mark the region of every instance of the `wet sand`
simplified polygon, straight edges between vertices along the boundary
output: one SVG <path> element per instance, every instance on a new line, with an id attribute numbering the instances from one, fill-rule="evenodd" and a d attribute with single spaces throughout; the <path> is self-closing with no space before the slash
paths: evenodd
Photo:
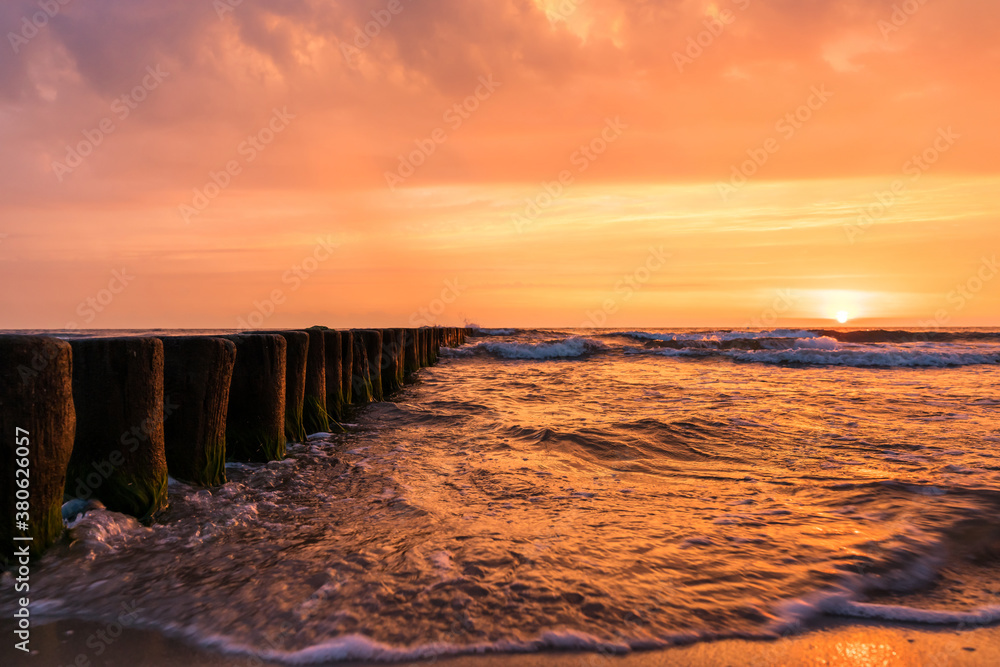
<path id="1" fill-rule="evenodd" d="M 470 655 L 396 664 L 422 665 L 431 663 L 448 667 L 616 667 L 661 666 L 696 667 L 755 666 L 891 666 L 1000 665 L 1000 627 L 968 629 L 940 629 L 927 626 L 834 621 L 817 630 L 771 641 L 724 640 L 615 656 L 582 652 Z M 37 652 L 27 656 L 11 649 L 11 624 L 4 620 L 0 628 L 6 640 L 0 658 L 5 665 L 104 667 L 253 667 L 278 665 L 246 656 L 226 656 L 199 649 L 151 631 L 127 630 L 107 643 L 98 632 L 106 630 L 107 625 L 70 620 L 34 627 L 31 644 Z M 341 662 L 311 664 L 370 665 L 374 663 Z"/>

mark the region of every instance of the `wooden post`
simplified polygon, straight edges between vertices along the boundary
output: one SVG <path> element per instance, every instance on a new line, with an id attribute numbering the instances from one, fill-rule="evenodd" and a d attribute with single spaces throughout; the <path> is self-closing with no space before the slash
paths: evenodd
<path id="1" fill-rule="evenodd" d="M 0 457 L 0 538 L 5 546 L 0 555 L 0 562 L 5 563 L 12 557 L 11 545 L 15 537 L 32 539 L 19 543 L 27 546 L 32 556 L 38 556 L 59 539 L 63 531 L 61 509 L 66 482 L 67 468 L 72 453 L 76 428 L 72 388 L 72 353 L 69 343 L 53 338 L 38 336 L 0 335 Z"/>
<path id="2" fill-rule="evenodd" d="M 226 423 L 230 389 L 236 356 L 236 346 L 232 341 L 221 338 L 197 336 L 162 337 L 164 353 L 164 403 L 177 407 L 164 423 L 165 453 L 169 474 L 176 479 L 200 486 L 217 486 L 225 483 L 226 437 Z"/>
<path id="3" fill-rule="evenodd" d="M 353 348 L 352 402 L 356 404 L 366 404 L 374 400 L 370 371 L 370 366 L 364 338 L 362 330 L 352 330 Z"/>
<path id="4" fill-rule="evenodd" d="M 307 433 L 330 432 L 329 414 L 327 410 L 326 349 L 324 329 L 313 327 L 306 331 L 309 337 L 303 419 Z"/>
<path id="5" fill-rule="evenodd" d="M 73 339 L 73 397 L 77 413 L 77 425 L 73 451 L 68 468 L 66 494 L 86 499 L 96 497 L 110 510 L 129 514 L 145 521 L 167 506 L 167 467 L 165 454 L 163 421 L 178 407 L 172 404 L 165 406 L 163 393 L 164 367 L 163 345 L 159 339 L 143 337 Z"/>
<path id="6" fill-rule="evenodd" d="M 285 409 L 287 334 L 237 334 L 225 337 L 236 344 L 237 353 L 230 394 L 227 418 L 227 457 L 232 461 L 262 462 L 281 459 L 285 457 Z M 302 332 L 295 332 L 307 338 Z"/>

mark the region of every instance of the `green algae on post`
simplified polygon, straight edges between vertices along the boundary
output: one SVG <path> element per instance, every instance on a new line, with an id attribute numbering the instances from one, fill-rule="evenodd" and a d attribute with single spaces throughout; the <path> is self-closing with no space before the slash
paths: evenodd
<path id="1" fill-rule="evenodd" d="M 0 475 L 0 540 L 9 546 L 15 537 L 32 538 L 23 542 L 33 556 L 38 556 L 59 539 L 63 530 L 61 510 L 67 470 L 73 447 L 76 425 L 72 391 L 72 352 L 68 343 L 53 338 L 38 336 L 0 335 L 0 395 L 0 455 L 4 461 Z M 6 548 L 0 554 L 0 563 L 6 562 L 11 553 Z"/>
<path id="2" fill-rule="evenodd" d="M 367 357 L 372 394 L 374 401 L 382 401 L 384 397 L 381 376 L 382 342 L 382 333 L 378 330 L 373 330 L 367 329 L 360 332 L 366 352 Z"/>
<path id="3" fill-rule="evenodd" d="M 279 331 L 271 332 L 263 331 L 258 333 L 281 336 L 286 342 L 285 389 L 285 412 L 284 425 L 285 437 L 288 442 L 304 442 L 307 436 L 304 420 L 306 381 L 309 341 L 309 335 L 302 331 Z"/>
<path id="4" fill-rule="evenodd" d="M 370 366 L 364 338 L 361 330 L 352 330 L 353 352 L 352 391 L 352 402 L 360 405 L 372 402 L 374 398 L 370 373 Z"/>
<path id="5" fill-rule="evenodd" d="M 345 407 L 344 411 L 346 412 L 346 406 L 352 403 L 353 385 L 353 369 L 354 359 L 353 348 L 354 344 L 352 331 L 348 330 L 343 330 L 338 332 L 341 344 L 342 398 Z"/>
<path id="6" fill-rule="evenodd" d="M 326 347 L 323 328 L 313 327 L 305 331 L 309 338 L 305 383 L 305 388 L 303 412 L 303 422 L 307 434 L 330 431 L 330 417 L 327 409 L 326 362 Z"/>
<path id="7" fill-rule="evenodd" d="M 333 330 L 323 330 L 324 339 L 326 367 L 326 408 L 331 417 L 339 422 L 344 420 L 343 372 L 341 332 Z"/>

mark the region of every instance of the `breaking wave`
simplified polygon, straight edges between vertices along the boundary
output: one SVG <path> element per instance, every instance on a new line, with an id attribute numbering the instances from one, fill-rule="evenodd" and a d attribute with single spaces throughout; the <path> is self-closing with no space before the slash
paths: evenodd
<path id="1" fill-rule="evenodd" d="M 504 359 L 519 360 L 535 360 L 573 358 L 581 357 L 609 350 L 609 346 L 599 340 L 577 336 L 569 338 L 545 341 L 536 343 L 528 342 L 483 342 L 458 350 L 459 354 L 454 356 L 466 356 L 480 354 L 484 354 Z"/>

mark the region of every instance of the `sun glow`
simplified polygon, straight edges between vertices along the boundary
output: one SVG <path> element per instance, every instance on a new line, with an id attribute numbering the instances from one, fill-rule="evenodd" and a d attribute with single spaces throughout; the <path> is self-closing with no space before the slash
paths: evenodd
<path id="1" fill-rule="evenodd" d="M 842 324 L 846 323 L 849 318 L 849 312 L 841 310 L 837 312 L 836 317 L 837 321 Z"/>

